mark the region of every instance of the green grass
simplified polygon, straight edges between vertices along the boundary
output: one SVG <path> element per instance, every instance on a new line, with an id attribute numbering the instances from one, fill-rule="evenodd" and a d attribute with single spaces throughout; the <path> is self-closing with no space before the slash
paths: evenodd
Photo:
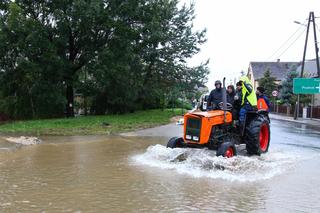
<path id="1" fill-rule="evenodd" d="M 0 133 L 15 133 L 19 134 L 23 133 L 27 134 L 46 135 L 83 135 L 114 134 L 152 127 L 169 123 L 171 118 L 176 115 L 181 115 L 181 109 L 175 109 L 173 112 L 170 108 L 163 111 L 159 110 L 138 111 L 138 112 L 120 115 L 89 116 L 84 116 L 73 118 L 33 120 L 11 122 L 0 125 Z M 102 124 L 108 122 L 108 126 Z"/>

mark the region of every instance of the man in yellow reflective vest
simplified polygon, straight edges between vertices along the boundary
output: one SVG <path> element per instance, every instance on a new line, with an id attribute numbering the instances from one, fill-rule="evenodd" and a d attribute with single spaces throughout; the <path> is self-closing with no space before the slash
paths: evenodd
<path id="1" fill-rule="evenodd" d="M 257 106 L 257 98 L 250 81 L 247 76 L 244 76 L 240 78 L 240 82 L 242 86 L 241 93 L 241 99 L 242 97 L 241 103 L 241 107 L 239 115 L 240 126 L 241 124 L 242 126 L 247 112 L 250 111 L 256 110 Z"/>

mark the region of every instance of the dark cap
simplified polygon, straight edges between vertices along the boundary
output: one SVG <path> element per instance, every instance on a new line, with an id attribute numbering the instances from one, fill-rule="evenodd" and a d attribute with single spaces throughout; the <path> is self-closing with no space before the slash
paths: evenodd
<path id="1" fill-rule="evenodd" d="M 220 80 L 216 80 L 218 81 L 215 81 L 215 85 L 219 84 L 222 85 L 221 81 Z"/>
<path id="2" fill-rule="evenodd" d="M 259 93 L 264 93 L 265 91 L 266 90 L 262 87 L 257 87 L 257 91 L 261 92 Z"/>

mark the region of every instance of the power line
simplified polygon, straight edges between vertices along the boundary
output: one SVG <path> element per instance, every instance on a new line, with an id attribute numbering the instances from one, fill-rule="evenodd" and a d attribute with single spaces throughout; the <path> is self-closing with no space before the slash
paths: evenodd
<path id="1" fill-rule="evenodd" d="M 318 25 L 315 23 L 317 30 L 318 28 L 318 30 L 320 34 L 320 29 Z"/>
<path id="2" fill-rule="evenodd" d="M 287 40 L 283 43 L 282 44 L 273 54 L 269 57 L 268 58 L 266 61 L 270 60 L 273 56 L 277 54 L 282 48 L 286 46 L 289 41 L 297 34 L 302 27 L 305 27 L 306 22 L 304 22 Z"/>
<path id="3" fill-rule="evenodd" d="M 318 25 L 315 23 L 315 25 L 317 29 L 319 32 L 320 34 L 320 29 Z M 319 40 L 318 39 L 317 43 L 320 44 Z"/>
<path id="4" fill-rule="evenodd" d="M 292 43 L 279 55 L 278 56 L 277 58 L 280 58 L 288 49 L 292 47 L 295 42 L 303 35 L 306 30 L 305 28 Z"/>

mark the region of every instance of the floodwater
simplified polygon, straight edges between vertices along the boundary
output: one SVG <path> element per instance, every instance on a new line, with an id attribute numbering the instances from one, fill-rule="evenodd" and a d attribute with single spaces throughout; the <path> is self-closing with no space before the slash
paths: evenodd
<path id="1" fill-rule="evenodd" d="M 167 149 L 165 145 L 168 139 L 172 135 L 181 133 L 181 126 L 172 125 L 120 136 L 106 137 L 101 136 L 93 137 L 45 137 L 42 144 L 20 147 L 0 140 L 0 212 L 233 212 L 320 212 L 320 133 L 307 127 L 272 120 L 272 138 L 269 152 L 261 157 L 249 157 L 240 151 L 240 155 L 231 159 L 216 157 L 214 152 L 204 149 Z M 180 162 L 176 157 L 182 155 L 186 158 Z"/>

